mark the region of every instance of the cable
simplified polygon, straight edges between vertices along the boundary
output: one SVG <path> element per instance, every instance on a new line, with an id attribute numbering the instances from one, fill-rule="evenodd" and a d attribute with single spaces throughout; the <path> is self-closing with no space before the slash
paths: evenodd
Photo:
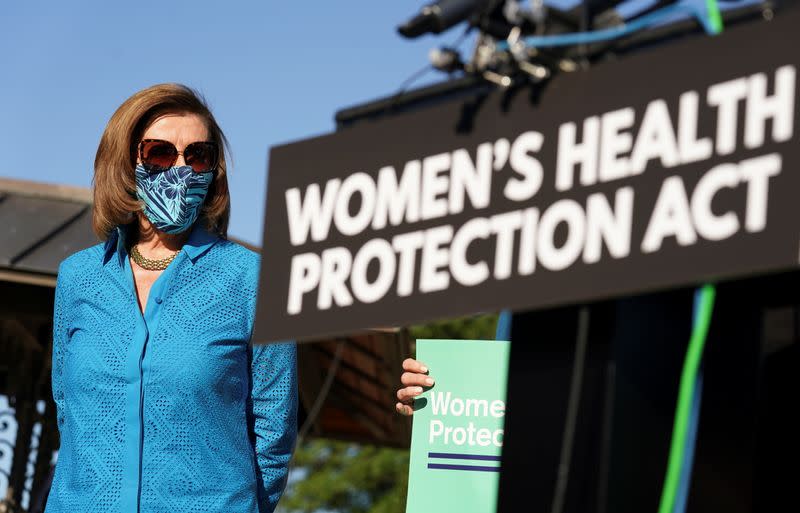
<path id="1" fill-rule="evenodd" d="M 314 403 L 307 414 L 304 424 L 298 432 L 297 441 L 297 446 L 301 445 L 310 428 L 315 421 L 328 395 L 339 366 L 343 349 L 346 341 L 343 339 L 338 342 L 333 360 L 330 365 L 324 381 Z"/>
<path id="2" fill-rule="evenodd" d="M 696 443 L 702 394 L 703 382 L 703 374 L 701 369 L 698 374 L 694 392 L 689 422 L 686 444 L 684 448 L 684 457 L 681 474 L 674 507 L 672 513 L 685 513 L 690 487 Z"/>
<path id="3" fill-rule="evenodd" d="M 706 0 L 705 10 L 695 5 L 685 2 L 669 5 L 643 16 L 628 23 L 613 27 L 594 31 L 528 37 L 523 39 L 526 45 L 537 48 L 591 44 L 619 38 L 660 23 L 677 14 L 693 14 L 709 34 L 719 34 L 722 30 L 722 20 L 716 0 Z M 496 45 L 499 50 L 508 49 L 508 42 L 501 41 Z"/>
<path id="4" fill-rule="evenodd" d="M 686 441 L 683 453 L 684 454 L 679 483 L 676 495 L 676 500 L 673 509 L 673 513 L 685 513 L 689 492 L 691 485 L 691 479 L 699 422 L 700 409 L 702 398 L 703 376 L 702 369 L 699 369 L 696 379 L 694 392 L 693 396 Z M 693 324 L 697 322 L 698 311 L 700 302 L 697 297 L 698 292 L 696 292 L 693 313 Z"/>
<path id="5" fill-rule="evenodd" d="M 433 65 L 428 64 L 415 72 L 402 82 L 393 96 L 391 101 L 387 106 L 385 110 L 391 110 L 396 107 L 403 95 L 411 85 L 427 73 L 436 69 Z M 467 37 L 470 31 L 470 26 L 448 47 L 457 50 Z"/>
<path id="6" fill-rule="evenodd" d="M 706 11 L 707 17 L 706 19 L 700 18 L 701 22 L 703 22 L 706 31 L 711 34 L 717 34 L 723 32 L 723 24 L 722 17 L 717 0 L 706 0 Z"/>
<path id="7" fill-rule="evenodd" d="M 495 339 L 503 341 L 510 340 L 511 332 L 511 328 L 512 316 L 513 314 L 511 310 L 502 310 L 499 314 L 496 328 Z"/>
<path id="8" fill-rule="evenodd" d="M 588 339 L 589 311 L 587 306 L 580 308 L 578 315 L 578 330 L 576 340 L 575 357 L 573 366 L 568 407 L 558 469 L 558 475 L 551 509 L 551 513 L 561 513 L 563 510 L 569 476 L 570 465 L 576 425 L 580 402 L 582 383 Z"/>
<path id="9" fill-rule="evenodd" d="M 679 483 L 684 460 L 684 456 L 694 393 L 700 363 L 711 320 L 716 292 L 714 285 L 704 285 L 695 295 L 696 314 L 680 380 L 679 391 L 668 462 L 658 513 L 673 513 Z"/>
<path id="10" fill-rule="evenodd" d="M 468 26 L 456 40 L 447 47 L 457 49 L 462 45 L 466 38 L 470 33 L 472 27 Z"/>
<path id="11" fill-rule="evenodd" d="M 427 73 L 435 69 L 431 64 L 427 64 L 422 68 L 421 68 L 415 72 L 410 76 L 399 86 L 397 91 L 394 96 L 396 100 L 417 80 L 423 76 Z"/>
<path id="12" fill-rule="evenodd" d="M 333 359 L 328 369 L 325 379 L 315 400 L 314 403 L 307 413 L 305 421 L 298 431 L 295 443 L 295 448 L 287 464 L 287 476 L 291 476 L 295 470 L 297 453 L 311 427 L 314 423 L 329 393 L 340 364 L 343 350 L 347 339 L 339 339 Z"/>

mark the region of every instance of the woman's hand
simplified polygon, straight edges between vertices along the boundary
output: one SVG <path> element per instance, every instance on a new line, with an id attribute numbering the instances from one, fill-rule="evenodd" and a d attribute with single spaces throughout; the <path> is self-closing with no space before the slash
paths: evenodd
<path id="1" fill-rule="evenodd" d="M 434 379 L 428 375 L 428 369 L 426 365 L 421 362 L 411 358 L 407 358 L 402 364 L 404 372 L 401 376 L 401 382 L 403 386 L 397 392 L 397 398 L 399 401 L 396 405 L 396 412 L 409 416 L 413 414 L 413 402 L 414 398 L 423 392 L 423 387 L 431 387 L 434 383 Z"/>

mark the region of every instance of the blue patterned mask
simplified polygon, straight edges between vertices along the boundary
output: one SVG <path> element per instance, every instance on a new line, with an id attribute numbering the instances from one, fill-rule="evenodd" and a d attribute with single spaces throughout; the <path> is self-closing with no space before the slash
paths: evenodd
<path id="1" fill-rule="evenodd" d="M 171 234 L 181 233 L 189 229 L 197 219 L 213 177 L 213 172 L 199 173 L 194 172 L 190 166 L 179 166 L 151 174 L 140 164 L 135 169 L 136 179 L 137 198 L 144 203 L 143 212 L 156 229 Z"/>

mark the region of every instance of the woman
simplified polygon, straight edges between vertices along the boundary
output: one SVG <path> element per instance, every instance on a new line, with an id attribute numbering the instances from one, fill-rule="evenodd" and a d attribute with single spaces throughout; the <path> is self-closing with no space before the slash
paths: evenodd
<path id="1" fill-rule="evenodd" d="M 296 349 L 293 343 L 261 346 L 250 345 L 259 264 L 258 255 L 226 239 L 229 209 L 223 134 L 204 102 L 189 87 L 167 83 L 140 91 L 123 103 L 111 118 L 100 141 L 95 161 L 93 227 L 103 243 L 71 256 L 60 265 L 55 299 L 52 384 L 62 442 L 46 513 L 183 512 L 265 513 L 273 511 L 286 483 L 287 464 L 296 438 Z"/>

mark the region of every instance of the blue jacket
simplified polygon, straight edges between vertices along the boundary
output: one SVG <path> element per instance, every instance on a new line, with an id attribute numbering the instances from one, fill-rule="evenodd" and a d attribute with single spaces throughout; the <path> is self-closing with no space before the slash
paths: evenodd
<path id="1" fill-rule="evenodd" d="M 222 512 L 229 513 L 271 513 L 286 486 L 287 465 L 296 439 L 297 393 L 295 343 L 251 346 L 259 263 L 257 254 L 195 226 L 184 248 L 152 286 L 144 314 L 140 314 L 122 228 L 115 231 L 107 242 L 72 255 L 60 265 L 55 299 L 52 381 L 61 445 L 46 513 Z"/>

